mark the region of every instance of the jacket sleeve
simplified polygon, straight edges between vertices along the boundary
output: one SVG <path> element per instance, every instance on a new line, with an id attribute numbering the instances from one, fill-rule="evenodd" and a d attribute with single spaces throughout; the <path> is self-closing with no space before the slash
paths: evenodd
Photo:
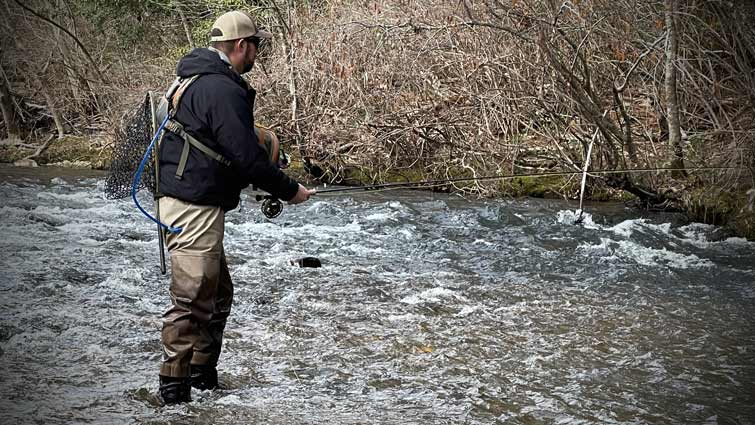
<path id="1" fill-rule="evenodd" d="M 225 156 L 232 162 L 232 166 L 241 179 L 240 186 L 245 187 L 251 184 L 285 201 L 292 199 L 298 191 L 298 183 L 290 178 L 270 162 L 267 152 L 259 144 L 253 129 L 253 117 L 246 99 L 245 91 L 239 87 L 217 87 L 218 91 L 206 98 L 215 100 L 208 103 L 208 121 L 215 140 L 219 143 Z"/>

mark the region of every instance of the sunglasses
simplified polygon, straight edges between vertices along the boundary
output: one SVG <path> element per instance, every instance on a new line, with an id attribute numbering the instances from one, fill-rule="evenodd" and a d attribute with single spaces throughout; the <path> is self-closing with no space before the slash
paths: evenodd
<path id="1" fill-rule="evenodd" d="M 254 45 L 258 52 L 258 53 L 263 50 L 265 49 L 268 44 L 267 39 L 263 39 L 258 37 L 249 37 L 244 40 Z"/>

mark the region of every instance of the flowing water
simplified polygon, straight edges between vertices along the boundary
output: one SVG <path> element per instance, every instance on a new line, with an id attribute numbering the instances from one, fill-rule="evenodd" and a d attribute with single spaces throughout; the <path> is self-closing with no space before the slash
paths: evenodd
<path id="1" fill-rule="evenodd" d="M 574 225 L 574 203 L 546 200 L 468 201 L 455 196 L 411 191 L 398 191 L 315 198 L 268 222 L 247 193 L 241 210 L 227 215 L 226 248 L 237 294 L 220 364 L 221 391 L 194 391 L 192 404 L 163 408 L 156 397 L 160 347 L 161 314 L 166 307 L 168 278 L 159 274 L 155 226 L 138 214 L 130 200 L 105 201 L 101 175 L 46 169 L 24 171 L 0 168 L 2 247 L 0 295 L 0 423 L 365 424 L 616 423 L 753 423 L 755 404 L 755 243 L 729 237 L 709 225 L 677 225 L 672 215 L 643 215 L 619 205 L 592 205 L 583 223 Z M 317 256 L 324 262 L 321 269 L 303 269 L 290 265 L 290 259 Z"/>

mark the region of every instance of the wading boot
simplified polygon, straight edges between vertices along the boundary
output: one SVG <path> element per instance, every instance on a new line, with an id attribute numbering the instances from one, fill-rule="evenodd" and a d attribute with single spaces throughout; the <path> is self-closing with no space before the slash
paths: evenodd
<path id="1" fill-rule="evenodd" d="M 187 402 L 191 402 L 190 392 L 191 392 L 190 378 L 181 378 L 167 377 L 160 375 L 160 387 L 159 389 L 160 395 L 165 405 L 172 405 Z"/>
<path id="2" fill-rule="evenodd" d="M 205 365 L 191 365 L 191 386 L 200 390 L 210 390 L 218 388 L 218 377 L 216 367 Z"/>

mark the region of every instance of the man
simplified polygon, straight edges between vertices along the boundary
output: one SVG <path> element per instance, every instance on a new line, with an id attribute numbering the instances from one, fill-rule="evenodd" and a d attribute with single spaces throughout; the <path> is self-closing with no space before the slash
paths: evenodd
<path id="1" fill-rule="evenodd" d="M 176 71 L 179 77 L 186 78 L 201 75 L 184 89 L 174 107 L 173 118 L 177 126 L 168 126 L 160 146 L 159 205 L 163 221 L 172 226 L 182 228 L 182 232 L 166 234 L 167 247 L 171 255 L 172 277 L 170 287 L 171 306 L 164 314 L 162 334 L 163 360 L 160 369 L 160 394 L 167 405 L 190 401 L 191 386 L 201 389 L 215 389 L 218 384 L 216 367 L 220 355 L 223 331 L 232 304 L 233 288 L 223 250 L 224 214 L 238 206 L 241 190 L 252 184 L 291 204 L 303 203 L 314 193 L 286 176 L 272 163 L 254 134 L 253 106 L 255 93 L 239 75 L 252 70 L 260 43 L 273 35 L 257 26 L 249 14 L 238 10 L 221 15 L 215 22 L 211 31 L 211 47 L 195 49 L 179 61 Z M 184 143 L 190 135 L 204 147 Z"/>

